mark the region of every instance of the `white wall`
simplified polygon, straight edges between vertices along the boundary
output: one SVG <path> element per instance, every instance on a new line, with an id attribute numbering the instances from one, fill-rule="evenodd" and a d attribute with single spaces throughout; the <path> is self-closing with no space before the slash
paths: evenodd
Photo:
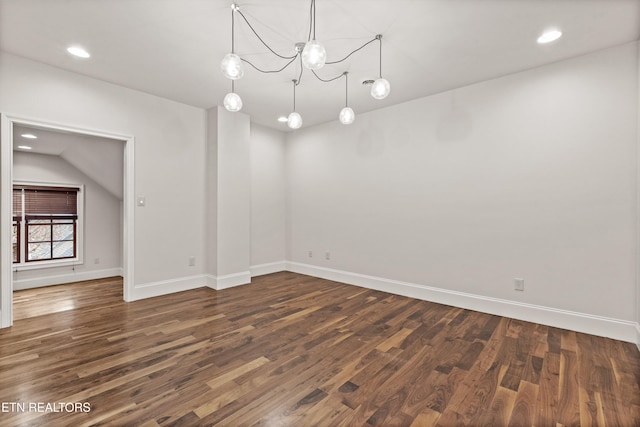
<path id="1" fill-rule="evenodd" d="M 549 307 L 559 316 L 568 311 L 586 314 L 589 319 L 615 318 L 628 331 L 636 318 L 635 286 L 636 266 L 636 207 L 637 83 L 638 79 L 637 44 L 633 43 L 357 116 L 355 123 L 347 128 L 335 122 L 290 133 L 287 139 L 288 223 L 288 258 L 297 270 L 317 273 L 327 268 L 343 273 L 347 272 L 404 282 L 412 289 L 428 286 L 445 291 L 448 296 L 475 295 L 485 302 L 514 302 L 514 308 Z M 525 278 L 525 292 L 514 292 L 513 278 Z M 404 286 L 389 280 L 387 289 Z M 331 251 L 331 260 L 325 260 L 324 251 Z"/>
<path id="2" fill-rule="evenodd" d="M 636 214 L 638 222 L 637 245 L 637 260 L 636 265 L 637 269 L 636 286 L 636 344 L 640 350 L 640 199 Z M 638 164 L 637 168 L 639 187 L 640 192 L 640 41 L 636 43 L 637 47 L 637 71 L 638 83 L 637 110 L 638 114 L 637 121 L 637 136 Z"/>
<path id="3" fill-rule="evenodd" d="M 104 188 L 60 157 L 40 154 L 14 152 L 14 162 L 13 175 L 15 181 L 27 181 L 57 183 L 84 184 L 84 243 L 83 247 L 84 263 L 72 266 L 23 270 L 13 273 L 14 289 L 19 289 L 63 283 L 91 278 L 107 277 L 119 274 L 122 267 L 122 242 L 120 201 Z M 94 263 L 97 258 L 99 263 Z"/>
<path id="4" fill-rule="evenodd" d="M 258 266 L 273 266 L 268 271 L 284 267 L 283 263 L 286 258 L 285 245 L 285 218 L 286 214 L 285 205 L 285 138 L 284 133 L 258 125 L 252 124 L 251 129 L 251 262 L 252 270 Z"/>
<path id="5" fill-rule="evenodd" d="M 202 285 L 203 261 L 190 268 L 188 261 L 192 255 L 198 260 L 204 260 L 204 164 L 206 121 L 203 110 L 58 69 L 2 52 L 0 60 L 0 111 L 9 115 L 111 133 L 135 137 L 135 193 L 146 197 L 146 206 L 135 208 L 135 270 L 133 299 L 137 298 Z"/>

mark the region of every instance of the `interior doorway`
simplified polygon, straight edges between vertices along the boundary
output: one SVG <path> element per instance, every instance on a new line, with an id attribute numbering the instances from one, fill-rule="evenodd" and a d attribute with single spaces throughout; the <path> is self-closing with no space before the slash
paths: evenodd
<path id="1" fill-rule="evenodd" d="M 65 152 L 64 158 L 56 159 L 85 174 L 92 183 L 101 181 L 100 186 L 121 200 L 120 230 L 121 262 L 119 270 L 123 278 L 122 294 L 125 301 L 129 301 L 133 277 L 133 237 L 134 223 L 133 219 L 134 169 L 134 138 L 107 132 L 3 115 L 0 124 L 1 138 L 0 161 L 1 176 L 0 191 L 0 208 L 2 216 L 0 227 L 0 265 L 1 271 L 0 298 L 0 327 L 10 326 L 13 322 L 13 291 L 15 286 L 14 271 L 15 248 L 14 227 L 12 212 L 12 198 L 15 167 L 14 156 L 20 160 L 18 170 L 22 176 L 22 170 L 30 164 L 23 159 L 37 159 L 37 156 L 27 156 L 24 152 L 36 153 L 43 156 L 55 156 Z M 81 261 L 85 271 L 85 278 L 93 269 L 97 275 L 96 267 L 101 261 L 99 256 L 90 254 L 90 258 L 75 257 Z M 99 166 L 108 157 L 115 159 L 119 162 L 111 173 L 115 173 L 120 176 L 110 176 Z M 25 140 L 20 136 L 24 134 L 41 135 L 45 141 Z M 29 146 L 31 149 L 17 149 L 18 145 Z M 81 255 L 87 253 L 83 247 Z"/>

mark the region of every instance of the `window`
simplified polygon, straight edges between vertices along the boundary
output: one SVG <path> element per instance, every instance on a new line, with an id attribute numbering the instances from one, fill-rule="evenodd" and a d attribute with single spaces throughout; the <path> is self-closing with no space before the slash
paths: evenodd
<path id="1" fill-rule="evenodd" d="M 13 242 L 13 263 L 26 265 L 44 261 L 74 260 L 78 258 L 78 199 L 79 187 L 64 187 L 21 185 L 14 185 L 13 212 L 14 225 Z"/>
<path id="2" fill-rule="evenodd" d="M 22 190 L 17 189 L 13 188 L 13 215 L 12 238 L 12 257 L 13 263 L 19 263 L 21 258 L 20 257 L 21 248 L 20 243 L 20 233 L 22 214 Z"/>
<path id="3" fill-rule="evenodd" d="M 27 219 L 26 224 L 27 250 L 26 262 L 68 258 L 75 258 L 75 239 L 76 219 L 52 219 Z"/>

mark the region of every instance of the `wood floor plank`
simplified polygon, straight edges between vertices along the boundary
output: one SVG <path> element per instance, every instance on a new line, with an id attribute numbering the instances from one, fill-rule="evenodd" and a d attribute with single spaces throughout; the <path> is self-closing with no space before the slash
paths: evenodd
<path id="1" fill-rule="evenodd" d="M 467 372 L 457 368 L 453 368 L 452 371 L 446 374 L 436 371 L 431 372 L 431 374 L 423 380 L 419 377 L 415 386 L 409 391 L 409 395 L 402 409 L 404 413 L 411 415 L 428 414 L 432 412 L 436 412 L 440 415 L 448 407 L 454 392 L 467 374 Z M 429 408 L 428 412 L 425 408 Z"/>
<path id="2" fill-rule="evenodd" d="M 633 344 L 399 296 L 287 272 L 253 278 L 252 284 L 220 291 L 203 288 L 130 303 L 123 302 L 121 277 L 15 292 L 15 324 L 0 331 L 0 402 L 88 402 L 91 412 L 51 413 L 9 411 L 0 413 L 0 426 L 32 425 L 249 426 L 519 426 L 640 426 L 640 354 Z"/>
<path id="3" fill-rule="evenodd" d="M 561 350 L 560 361 L 560 367 L 557 399 L 558 403 L 557 412 L 557 418 L 562 425 L 580 425 L 579 392 L 579 388 L 577 370 L 577 356 L 573 351 Z"/>
<path id="4" fill-rule="evenodd" d="M 541 426 L 554 425 L 557 421 L 558 391 L 559 387 L 560 365 L 560 354 L 548 352 L 544 360 L 541 375 L 537 402 L 536 405 L 536 419 L 534 423 L 537 426 Z"/>
<path id="5" fill-rule="evenodd" d="M 411 427 L 432 427 L 436 425 L 438 421 L 442 414 L 439 412 L 428 409 L 426 409 L 415 417 L 410 426 Z"/>
<path id="6" fill-rule="evenodd" d="M 524 427 L 530 425 L 532 420 L 535 420 L 535 408 L 539 386 L 530 382 L 522 381 L 516 396 L 512 411 L 509 420 L 508 425 L 512 427 Z"/>
<path id="7" fill-rule="evenodd" d="M 489 409 L 485 411 L 483 415 L 476 424 L 478 425 L 507 426 L 512 415 L 515 404 L 517 393 L 511 389 L 503 387 L 498 387 L 497 391 L 495 392 Z"/>

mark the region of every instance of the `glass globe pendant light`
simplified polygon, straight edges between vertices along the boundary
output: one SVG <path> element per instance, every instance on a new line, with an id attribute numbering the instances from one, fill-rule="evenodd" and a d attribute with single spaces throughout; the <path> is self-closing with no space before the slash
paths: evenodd
<path id="1" fill-rule="evenodd" d="M 242 100 L 238 94 L 231 92 L 226 95 L 223 101 L 223 103 L 226 109 L 231 112 L 237 112 L 241 110 L 243 105 Z"/>
<path id="2" fill-rule="evenodd" d="M 294 129 L 299 129 L 302 125 L 302 119 L 300 114 L 296 112 L 291 112 L 293 113 L 290 113 L 287 119 L 287 124 L 289 128 Z"/>
<path id="3" fill-rule="evenodd" d="M 353 123 L 355 119 L 355 114 L 353 110 L 349 107 L 344 107 L 341 111 L 339 115 L 339 119 L 341 123 L 347 125 Z"/>
<path id="4" fill-rule="evenodd" d="M 235 53 L 235 18 L 234 13 L 238 10 L 239 6 L 235 3 L 231 5 L 232 13 L 232 41 L 231 52 L 224 56 L 223 60 L 221 62 L 221 69 L 224 76 L 229 79 L 234 80 L 242 78 L 244 74 L 244 71 L 241 58 Z"/>
<path id="5" fill-rule="evenodd" d="M 307 68 L 313 70 L 317 70 L 321 68 L 325 65 L 326 59 L 326 50 L 323 45 L 314 39 L 306 43 L 301 56 L 303 65 Z"/>
<path id="6" fill-rule="evenodd" d="M 244 74 L 244 71 L 240 57 L 234 53 L 228 53 L 223 59 L 221 63 L 221 69 L 223 74 L 226 78 L 234 80 L 242 78 Z"/>
<path id="7" fill-rule="evenodd" d="M 237 112 L 241 110 L 243 105 L 241 97 L 236 93 L 235 94 L 234 82 L 232 79 L 232 91 L 225 96 L 223 102 L 224 107 L 231 112 Z"/>
<path id="8" fill-rule="evenodd" d="M 353 110 L 348 106 L 348 72 L 344 72 L 345 80 L 345 107 L 341 110 L 339 115 L 339 119 L 341 123 L 347 125 L 353 123 L 355 119 L 355 114 Z"/>
<path id="9" fill-rule="evenodd" d="M 384 99 L 389 95 L 390 91 L 390 84 L 386 79 L 382 78 L 377 78 L 374 82 L 371 88 L 371 96 L 376 99 Z"/>
<path id="10" fill-rule="evenodd" d="M 381 66 L 382 68 L 382 35 L 377 35 L 376 37 L 380 43 L 379 68 L 379 78 L 375 80 L 371 88 L 371 96 L 376 99 L 384 99 L 389 95 L 390 91 L 390 85 L 388 81 L 382 77 Z"/>
<path id="11" fill-rule="evenodd" d="M 326 50 L 324 46 L 316 40 L 315 32 L 316 28 L 315 10 L 315 0 L 312 0 L 311 4 L 312 12 L 313 39 L 307 42 L 305 45 L 301 55 L 301 59 L 304 66 L 308 69 L 313 70 L 317 70 L 323 67 L 326 61 Z"/>
<path id="12" fill-rule="evenodd" d="M 292 129 L 299 129 L 302 125 L 302 119 L 300 114 L 295 111 L 296 109 L 295 94 L 295 90 L 297 83 L 297 79 L 292 80 L 293 84 L 293 112 L 289 114 L 287 121 L 288 127 Z"/>

